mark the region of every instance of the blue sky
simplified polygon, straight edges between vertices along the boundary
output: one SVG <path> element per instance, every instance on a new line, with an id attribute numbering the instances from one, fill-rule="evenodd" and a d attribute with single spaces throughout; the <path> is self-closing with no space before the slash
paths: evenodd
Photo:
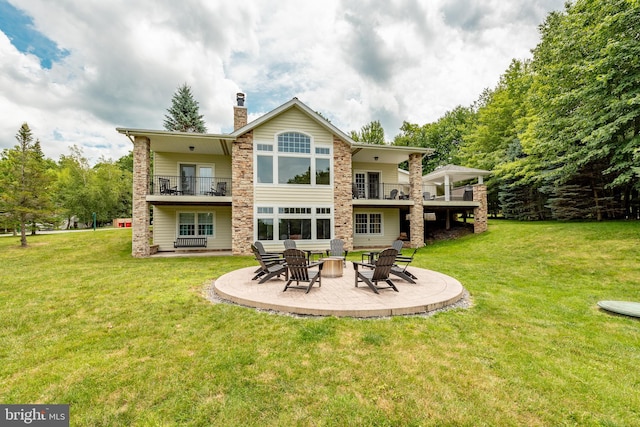
<path id="1" fill-rule="evenodd" d="M 32 54 L 39 58 L 41 66 L 46 69 L 50 69 L 53 62 L 58 61 L 68 55 L 68 51 L 59 49 L 55 42 L 49 39 L 34 28 L 32 18 L 6 1 L 0 0 L 0 28 L 11 41 L 18 51 L 23 53 Z"/>
<path id="2" fill-rule="evenodd" d="M 173 94 L 180 85 L 187 82 L 198 101 L 209 132 L 220 133 L 231 131 L 236 91 L 245 93 L 250 120 L 296 97 L 326 117 L 347 133 L 375 120 L 381 120 L 388 140 L 392 140 L 404 120 L 419 124 L 433 122 L 453 108 L 473 103 L 484 89 L 494 86 L 513 58 L 526 59 L 539 40 L 538 27 L 550 11 L 563 9 L 565 0 L 364 0 L 356 2 L 345 0 L 279 0 L 278 4 L 264 0 L 246 0 L 242 2 L 214 2 L 203 0 L 185 0 L 181 2 L 76 0 L 0 0 L 0 135 L 0 149 L 15 146 L 15 135 L 22 123 L 28 122 L 48 158 L 57 159 L 76 144 L 92 162 L 101 157 L 116 159 L 130 151 L 132 143 L 115 131 L 115 127 L 160 129 Z"/>

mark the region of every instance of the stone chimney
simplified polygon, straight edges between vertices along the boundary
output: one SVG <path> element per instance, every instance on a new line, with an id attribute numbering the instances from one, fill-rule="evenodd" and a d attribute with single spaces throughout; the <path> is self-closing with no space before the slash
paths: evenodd
<path id="1" fill-rule="evenodd" d="M 247 123 L 247 110 L 244 105 L 245 97 L 245 93 L 237 93 L 237 106 L 234 106 L 234 131 L 246 125 Z"/>

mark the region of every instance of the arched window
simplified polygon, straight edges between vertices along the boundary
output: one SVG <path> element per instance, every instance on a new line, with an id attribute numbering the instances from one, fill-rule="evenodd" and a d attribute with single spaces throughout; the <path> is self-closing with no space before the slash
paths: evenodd
<path id="1" fill-rule="evenodd" d="M 299 185 L 331 185 L 331 147 L 315 146 L 311 137 L 301 132 L 287 131 L 277 135 L 275 144 L 268 144 L 261 141 L 257 145 L 257 155 L 256 159 L 257 169 L 257 181 L 264 184 Z"/>

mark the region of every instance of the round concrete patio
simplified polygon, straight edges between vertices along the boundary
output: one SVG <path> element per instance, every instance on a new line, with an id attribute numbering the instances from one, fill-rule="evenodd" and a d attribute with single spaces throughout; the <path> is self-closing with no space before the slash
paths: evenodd
<path id="1" fill-rule="evenodd" d="M 219 298 L 245 306 L 301 315 L 365 317 L 378 317 L 426 313 L 454 304 L 464 297 L 465 291 L 461 283 L 451 277 L 434 271 L 413 267 L 409 269 L 418 279 L 414 285 L 394 276 L 391 277 L 399 292 L 387 289 L 376 294 L 365 284 L 361 283 L 355 288 L 355 273 L 351 263 L 347 262 L 343 276 L 336 278 L 322 278 L 322 287 L 315 285 L 307 295 L 304 290 L 292 289 L 283 292 L 286 280 L 276 277 L 262 284 L 255 280 L 251 280 L 257 267 L 250 267 L 233 271 L 218 278 L 214 284 L 214 292 Z"/>

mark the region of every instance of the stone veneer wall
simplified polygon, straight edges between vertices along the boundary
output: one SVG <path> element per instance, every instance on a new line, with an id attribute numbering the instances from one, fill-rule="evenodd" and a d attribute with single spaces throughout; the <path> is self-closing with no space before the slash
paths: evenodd
<path id="1" fill-rule="evenodd" d="M 253 162 L 253 133 L 249 132 L 236 140 L 233 144 L 232 153 L 232 192 L 233 196 L 232 203 L 232 251 L 234 255 L 247 255 L 251 254 L 251 244 L 253 243 L 254 219 Z"/>
<path id="2" fill-rule="evenodd" d="M 133 159 L 133 175 L 132 216 L 132 256 L 139 258 L 150 256 L 149 233 L 150 228 L 149 224 L 150 220 L 149 205 L 146 200 L 146 196 L 149 188 L 150 164 L 150 140 L 146 137 L 140 137 L 136 136 L 134 140 Z"/>
<path id="3" fill-rule="evenodd" d="M 481 233 L 487 231 L 488 227 L 487 221 L 488 217 L 487 187 L 483 184 L 478 184 L 473 186 L 473 201 L 481 203 L 479 207 L 474 208 L 474 233 Z"/>
<path id="4" fill-rule="evenodd" d="M 352 173 L 351 152 L 349 144 L 338 138 L 334 135 L 333 139 L 334 181 L 334 232 L 335 238 L 344 240 L 344 248 L 349 251 L 353 249 L 353 228 L 352 185 Z"/>
<path id="5" fill-rule="evenodd" d="M 411 247 L 416 248 L 424 246 L 424 220 L 423 216 L 424 210 L 422 192 L 422 154 L 418 153 L 414 153 L 409 155 L 409 176 L 411 187 L 411 199 L 414 203 L 410 209 L 410 243 Z"/>

